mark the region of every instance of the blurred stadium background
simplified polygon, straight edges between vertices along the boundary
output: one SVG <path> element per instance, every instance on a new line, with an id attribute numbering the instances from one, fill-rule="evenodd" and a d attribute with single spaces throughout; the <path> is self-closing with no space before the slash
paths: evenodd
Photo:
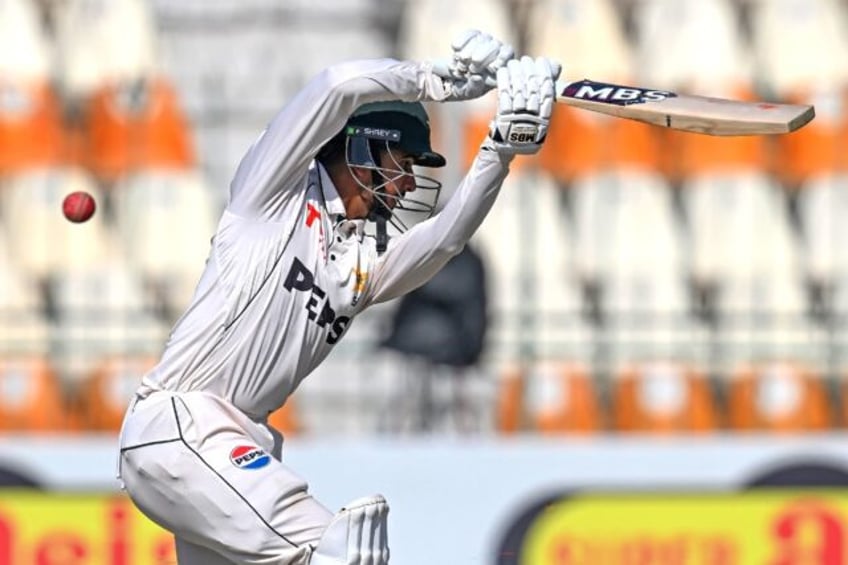
<path id="1" fill-rule="evenodd" d="M 719 486 L 780 457 L 811 453 L 848 461 L 839 439 L 848 421 L 848 252 L 848 106 L 848 2 L 841 0 L 186 0 L 1 0 L 0 5 L 0 432 L 0 457 L 11 483 L 33 481 L 56 490 L 115 491 L 110 451 L 125 406 L 142 374 L 155 363 L 169 329 L 191 297 L 234 171 L 245 150 L 279 108 L 315 73 L 340 60 L 388 56 L 419 59 L 447 56 L 454 33 L 473 26 L 511 42 L 522 52 L 560 59 L 567 79 L 585 78 L 708 95 L 816 104 L 817 120 L 799 132 L 776 138 L 719 138 L 682 134 L 557 106 L 549 139 L 539 156 L 519 158 L 491 215 L 472 242 L 486 269 L 487 322 L 480 359 L 459 366 L 382 347 L 398 305 L 380 306 L 360 317 L 329 359 L 273 419 L 306 454 L 304 475 L 331 491 L 335 478 L 319 474 L 337 454 L 333 446 L 368 446 L 365 452 L 398 473 L 396 454 L 425 450 L 424 458 L 449 466 L 452 444 L 472 469 L 489 469 L 502 447 L 524 463 L 521 473 L 540 473 L 540 461 L 559 462 L 563 474 L 535 478 L 542 484 L 631 484 Z M 441 176 L 448 193 L 470 163 L 495 107 L 491 96 L 472 103 L 430 106 L 436 147 L 449 157 Z M 99 212 L 87 224 L 73 225 L 61 218 L 61 199 L 80 188 L 95 194 Z M 405 547 L 427 547 L 399 525 L 400 553 L 407 563 L 433 563 Z M 24 520 L 34 512 L 28 499 L 10 498 Z M 490 547 L 473 547 L 474 562 L 492 562 Z M 351 471 L 344 486 L 369 485 L 371 479 Z M 468 457 L 468 445 L 486 445 L 479 458 Z M 409 508 L 396 512 L 398 522 L 415 516 Z M 572 563 L 528 557 L 522 563 Z M 50 563 L 88 563 L 55 557 Z M 443 460 L 424 448 L 437 445 Z"/>

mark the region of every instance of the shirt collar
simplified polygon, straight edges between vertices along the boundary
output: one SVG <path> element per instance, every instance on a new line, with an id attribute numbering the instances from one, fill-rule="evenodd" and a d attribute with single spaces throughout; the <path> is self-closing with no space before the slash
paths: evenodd
<path id="1" fill-rule="evenodd" d="M 317 162 L 317 171 L 319 182 L 319 190 L 323 191 L 323 196 L 327 212 L 332 216 L 346 216 L 346 211 L 342 200 L 338 193 L 336 188 L 325 168 L 320 162 Z"/>

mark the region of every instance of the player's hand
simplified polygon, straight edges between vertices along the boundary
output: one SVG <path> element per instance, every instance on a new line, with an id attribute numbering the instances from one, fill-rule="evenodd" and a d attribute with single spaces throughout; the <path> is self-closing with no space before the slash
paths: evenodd
<path id="1" fill-rule="evenodd" d="M 498 106 L 497 113 L 490 125 L 489 136 L 484 144 L 486 148 L 502 153 L 513 154 L 532 154 L 538 151 L 546 137 L 555 98 L 555 83 L 560 74 L 561 65 L 551 59 L 540 57 L 535 59 L 525 56 L 520 59 L 514 59 L 508 62 L 507 66 L 499 69 L 497 74 Z"/>
<path id="2" fill-rule="evenodd" d="M 504 67 L 508 61 L 514 58 L 514 50 L 511 45 L 504 43 L 488 34 L 477 30 L 467 30 L 456 37 L 452 43 L 453 57 L 450 62 L 434 62 L 432 67 L 433 73 L 441 79 L 444 95 L 443 100 L 452 101 L 473 99 L 482 96 L 497 85 L 497 71 Z"/>

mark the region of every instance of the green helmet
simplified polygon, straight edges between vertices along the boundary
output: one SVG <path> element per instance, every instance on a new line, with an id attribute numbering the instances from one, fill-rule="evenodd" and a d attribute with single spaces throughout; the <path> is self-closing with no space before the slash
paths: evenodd
<path id="1" fill-rule="evenodd" d="M 351 116 L 347 122 L 346 131 L 349 135 L 356 134 L 379 139 L 384 139 L 413 156 L 417 165 L 428 167 L 443 167 L 447 162 L 442 155 L 433 151 L 430 142 L 430 128 L 428 116 L 422 104 L 418 102 L 389 101 L 369 103 L 359 107 Z"/>
<path id="2" fill-rule="evenodd" d="M 348 167 L 371 169 L 372 183 L 364 183 L 355 177 L 361 188 L 374 194 L 374 202 L 368 218 L 377 223 L 377 249 L 379 253 L 386 249 L 388 221 L 399 233 L 405 231 L 412 223 L 433 215 L 441 189 L 441 182 L 418 171 L 409 170 L 399 163 L 391 152 L 383 153 L 380 149 L 398 148 L 411 157 L 413 165 L 424 167 L 443 167 L 446 163 L 445 158 L 432 150 L 430 143 L 430 129 L 428 117 L 423 105 L 417 102 L 390 101 L 365 104 L 357 109 L 348 120 L 343 132 L 345 143 L 345 156 Z M 411 177 L 414 181 L 414 193 L 410 195 L 405 193 L 397 194 L 386 190 L 386 186 L 404 177 Z"/>

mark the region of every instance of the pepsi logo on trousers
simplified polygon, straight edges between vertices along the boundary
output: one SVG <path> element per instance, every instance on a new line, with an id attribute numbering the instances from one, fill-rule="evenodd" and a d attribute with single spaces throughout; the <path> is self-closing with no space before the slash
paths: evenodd
<path id="1" fill-rule="evenodd" d="M 271 457 L 262 449 L 256 446 L 246 445 L 242 445 L 234 448 L 230 453 L 230 460 L 235 466 L 241 469 L 246 469 L 255 470 L 266 466 L 270 463 Z"/>

